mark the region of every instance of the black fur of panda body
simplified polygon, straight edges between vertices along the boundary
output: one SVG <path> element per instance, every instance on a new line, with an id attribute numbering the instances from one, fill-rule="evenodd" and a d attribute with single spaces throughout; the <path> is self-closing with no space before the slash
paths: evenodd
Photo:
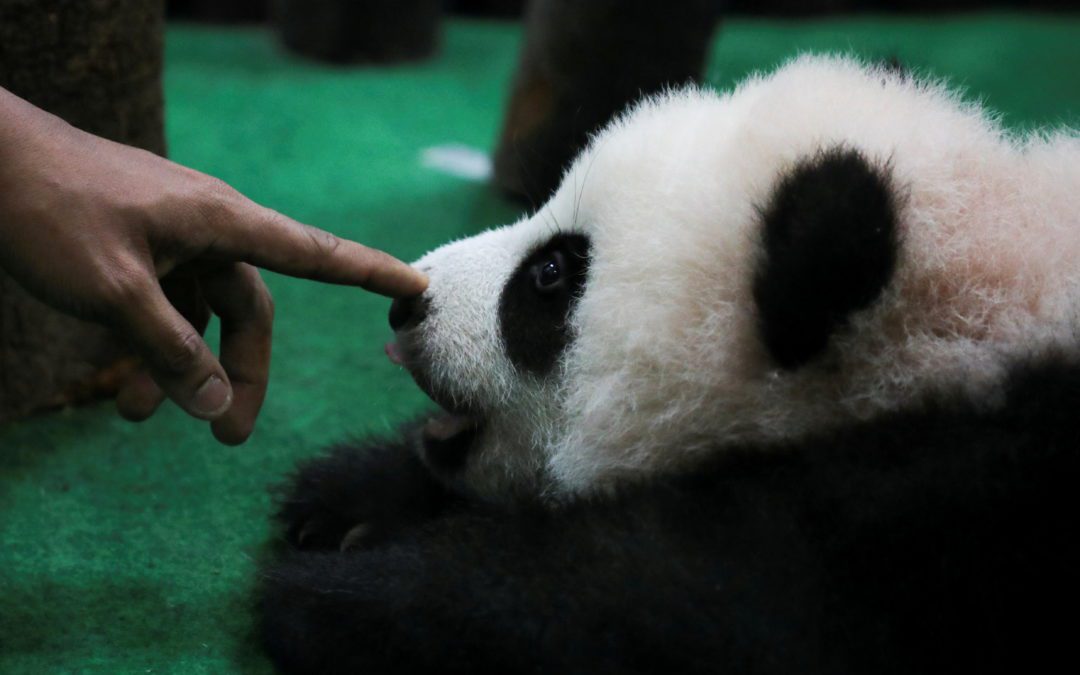
<path id="1" fill-rule="evenodd" d="M 394 303 L 390 318 L 396 341 L 388 351 L 443 410 L 396 441 L 340 449 L 302 468 L 280 506 L 287 544 L 264 568 L 260 606 L 263 643 L 286 672 L 807 673 L 935 673 L 1076 670 L 1071 644 L 1077 595 L 1080 403 L 1080 138 L 1066 133 L 1012 140 L 986 114 L 941 87 L 843 59 L 804 57 L 721 96 L 692 89 L 644 102 L 597 137 L 544 209 L 523 221 L 443 246 L 415 263 L 431 280 L 423 297 Z"/>
<path id="2" fill-rule="evenodd" d="M 290 548 L 264 571 L 261 604 L 263 643 L 277 665 L 289 673 L 712 673 L 851 673 L 1068 672 L 1079 666 L 1075 649 L 1080 491 L 1080 367 L 1054 363 L 1020 369 L 1011 379 L 1007 404 L 995 412 L 932 410 L 903 415 L 788 446 L 727 451 L 701 473 L 627 488 L 614 497 L 575 502 L 555 510 L 545 507 L 510 510 L 468 503 L 443 491 L 405 442 L 342 447 L 302 468 L 280 513 Z M 356 523 L 368 523 L 371 535 L 341 553 L 342 540 Z"/>

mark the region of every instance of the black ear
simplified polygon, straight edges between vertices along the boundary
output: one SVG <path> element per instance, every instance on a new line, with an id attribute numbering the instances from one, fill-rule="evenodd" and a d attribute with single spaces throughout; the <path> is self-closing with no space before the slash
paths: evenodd
<path id="1" fill-rule="evenodd" d="M 838 146 L 797 163 L 778 183 L 768 205 L 762 210 L 763 252 L 752 286 L 765 346 L 781 368 L 794 369 L 804 364 L 823 351 L 831 334 L 846 322 L 851 313 L 870 305 L 889 282 L 895 265 L 898 247 L 895 200 L 887 169 L 873 165 L 857 151 Z"/>

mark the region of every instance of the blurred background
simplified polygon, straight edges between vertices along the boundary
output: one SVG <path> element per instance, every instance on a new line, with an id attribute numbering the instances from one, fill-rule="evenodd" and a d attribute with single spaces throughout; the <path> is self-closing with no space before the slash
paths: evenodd
<path id="1" fill-rule="evenodd" d="M 758 16 L 811 22 L 815 17 L 864 16 L 875 13 L 885 16 L 932 15 L 990 10 L 1061 11 L 1077 8 L 1077 0 L 681 0 L 669 3 L 652 0 L 589 0 L 423 0 L 350 2 L 343 0 L 176 0 L 168 4 L 170 18 L 216 23 L 269 23 L 287 49 L 310 58 L 339 63 L 389 63 L 433 57 L 439 47 L 441 22 L 449 17 L 487 18 L 523 23 L 526 37 L 495 154 L 495 183 L 507 194 L 537 205 L 552 191 L 565 167 L 593 131 L 633 100 L 663 87 L 693 81 L 702 83 L 709 45 L 720 19 Z"/>
<path id="2" fill-rule="evenodd" d="M 1010 131 L 1080 126 L 1080 18 L 1076 1 L 678 0 L 169 0 L 0 0 L 0 84 L 90 131 L 146 148 L 223 179 L 257 201 L 301 220 L 411 260 L 444 242 L 520 218 L 545 200 L 567 162 L 595 128 L 645 93 L 692 82 L 721 89 L 806 51 L 849 53 L 946 80 L 995 112 Z M 256 560 L 272 537 L 268 490 L 302 458 L 346 437 L 389 433 L 428 405 L 409 377 L 383 356 L 388 301 L 359 291 L 265 275 L 277 304 L 272 380 L 254 437 L 239 449 L 218 446 L 205 426 L 168 405 L 142 426 L 120 421 L 107 399 L 125 365 L 124 347 L 91 326 L 54 316 L 21 293 L 0 271 L 0 673 L 102 672 L 253 673 L 267 668 L 252 638 L 250 595 Z"/>

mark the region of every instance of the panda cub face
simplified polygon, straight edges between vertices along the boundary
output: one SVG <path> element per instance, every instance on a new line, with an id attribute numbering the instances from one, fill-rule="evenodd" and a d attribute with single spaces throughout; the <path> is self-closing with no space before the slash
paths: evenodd
<path id="1" fill-rule="evenodd" d="M 501 500 L 508 495 L 534 496 L 546 480 L 546 451 L 564 422 L 565 382 L 568 378 L 566 354 L 575 337 L 574 311 L 587 289 L 591 239 L 583 231 L 546 228 L 531 233 L 528 221 L 443 247 L 416 263 L 433 280 L 423 297 L 393 303 L 390 322 L 397 334 L 397 343 L 391 347 L 391 358 L 407 366 L 419 385 L 444 410 L 424 427 L 421 452 L 428 465 L 444 478 L 481 495 Z"/>
<path id="2" fill-rule="evenodd" d="M 1068 185 L 1080 179 L 1078 143 L 1073 135 L 1021 143 L 1009 140 L 985 115 L 939 87 L 842 59 L 801 57 L 768 77 L 753 78 L 725 96 L 691 89 L 644 102 L 599 134 L 568 171 L 558 192 L 532 218 L 439 248 L 415 263 L 431 280 L 423 297 L 395 302 L 390 314 L 397 341 L 387 351 L 445 411 L 427 423 L 420 454 L 441 477 L 476 495 L 498 501 L 538 495 L 558 499 L 674 471 L 683 471 L 732 445 L 772 444 L 886 415 L 935 397 L 992 403 L 1011 364 L 1043 349 L 1075 349 L 1080 281 L 1071 271 L 1077 252 L 1080 202 Z"/>

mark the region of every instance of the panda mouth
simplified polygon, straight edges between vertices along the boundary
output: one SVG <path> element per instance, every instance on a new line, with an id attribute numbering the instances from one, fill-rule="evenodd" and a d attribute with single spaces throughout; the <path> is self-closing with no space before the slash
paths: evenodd
<path id="1" fill-rule="evenodd" d="M 473 411 L 465 409 L 451 397 L 446 395 L 434 386 L 425 370 L 416 363 L 397 342 L 386 343 L 385 351 L 390 361 L 406 369 L 419 387 L 440 409 L 425 422 L 421 430 L 421 438 L 427 460 L 447 470 L 460 468 L 467 458 L 469 450 L 482 428 L 482 418 Z"/>

